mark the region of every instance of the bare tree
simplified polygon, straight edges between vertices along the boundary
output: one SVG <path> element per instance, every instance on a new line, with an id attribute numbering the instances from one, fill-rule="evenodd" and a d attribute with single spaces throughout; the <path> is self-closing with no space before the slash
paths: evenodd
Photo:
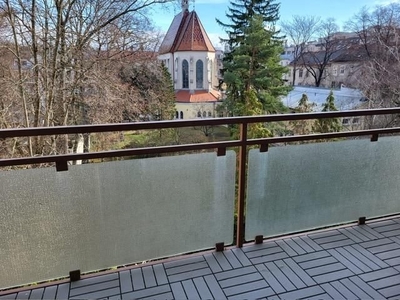
<path id="1" fill-rule="evenodd" d="M 293 58 L 292 65 L 293 69 L 292 80 L 292 84 L 295 84 L 296 80 L 297 64 L 298 66 L 299 59 L 307 49 L 307 44 L 314 39 L 319 27 L 320 21 L 320 17 L 312 16 L 303 16 L 295 15 L 291 21 L 281 22 L 280 26 L 288 41 L 293 48 Z"/>
<path id="2" fill-rule="evenodd" d="M 296 61 L 297 65 L 304 67 L 309 73 L 313 77 L 316 87 L 319 87 L 326 76 L 326 70 L 331 61 L 339 50 L 345 48 L 344 41 L 334 35 L 340 30 L 334 19 L 331 18 L 321 23 L 318 29 L 319 39 L 315 46 L 318 49 L 311 51 L 304 51 L 301 55 Z"/>
<path id="3" fill-rule="evenodd" d="M 361 43 L 367 55 L 360 67 L 356 79 L 355 84 L 363 93 L 366 97 L 366 104 L 367 108 L 393 107 L 400 106 L 400 91 L 398 83 L 400 78 L 400 3 L 384 6 L 378 6 L 374 11 L 370 12 L 364 8 L 350 21 L 347 24 L 347 28 L 356 32 L 360 38 Z M 366 126 L 370 128 L 378 126 L 388 127 L 397 126 L 400 122 L 399 116 L 374 116 L 376 117 L 366 118 Z"/>
<path id="4" fill-rule="evenodd" d="M 0 6 L 4 22 L 4 40 L 2 48 L 10 59 L 12 67 L 10 72 L 15 80 L 13 86 L 5 85 L 7 80 L 3 80 L 4 88 L 18 105 L 12 105 L 16 109 L 19 126 L 30 127 L 66 125 L 88 123 L 121 121 L 121 111 L 127 107 L 135 105 L 136 93 L 121 83 L 118 76 L 119 67 L 135 53 L 149 50 L 155 46 L 155 37 L 148 33 L 152 31 L 150 22 L 146 17 L 146 10 L 154 4 L 172 2 L 172 0 L 53 0 L 2 0 Z M 47 153 L 67 153 L 71 148 L 71 137 L 36 138 L 28 141 L 28 152 L 32 155 L 41 155 Z M 4 103 L 0 118 L 4 119 L 5 114 L 9 111 L 9 103 Z"/>

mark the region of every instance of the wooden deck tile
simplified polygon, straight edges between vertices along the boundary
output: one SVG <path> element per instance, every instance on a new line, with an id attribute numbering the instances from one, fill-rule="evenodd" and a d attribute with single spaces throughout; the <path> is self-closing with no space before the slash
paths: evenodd
<path id="1" fill-rule="evenodd" d="M 234 295 L 252 291 L 269 287 L 267 283 L 263 280 L 257 280 L 259 281 L 248 282 L 250 283 L 245 283 L 230 287 L 224 289 L 224 293 L 229 297 Z"/>
<path id="2" fill-rule="evenodd" d="M 252 265 L 252 264 L 248 258 L 246 256 L 242 250 L 243 249 L 237 248 L 233 249 L 232 250 L 232 251 L 237 258 L 243 266 L 248 266 Z"/>
<path id="3" fill-rule="evenodd" d="M 226 258 L 230 264 L 234 269 L 237 268 L 241 268 L 242 266 L 242 265 L 231 250 L 227 250 L 223 252 Z"/>
<path id="4" fill-rule="evenodd" d="M 244 267 L 240 269 L 236 269 L 220 273 L 214 275 L 217 280 L 222 280 L 248 274 L 255 273 L 257 272 L 256 268 L 254 266 L 250 266 L 248 267 Z"/>
<path id="5" fill-rule="evenodd" d="M 93 284 L 98 283 L 110 281 L 119 279 L 117 271 L 116 273 L 114 273 L 103 275 L 93 277 L 89 278 L 82 279 L 78 281 L 71 282 L 71 289 Z"/>
<path id="6" fill-rule="evenodd" d="M 31 291 L 29 290 L 27 291 L 23 291 L 18 293 L 16 299 L 19 299 L 17 300 L 21 299 L 21 300 L 25 299 L 29 299 L 29 297 L 31 293 Z"/>
<path id="7" fill-rule="evenodd" d="M 121 292 L 124 293 L 133 291 L 133 287 L 132 283 L 131 272 L 128 270 L 119 272 Z"/>
<path id="8" fill-rule="evenodd" d="M 36 289 L 32 290 L 32 292 L 30 296 L 30 299 L 42 299 L 44 291 L 44 288 L 38 288 L 40 289 Z"/>
<path id="9" fill-rule="evenodd" d="M 367 284 L 360 278 L 357 276 L 353 276 L 355 277 L 350 277 L 350 280 L 366 293 L 369 295 L 369 298 L 374 299 L 381 299 L 383 296 Z"/>
<path id="10" fill-rule="evenodd" d="M 341 283 L 360 299 L 368 299 L 372 296 L 369 295 L 364 291 L 347 278 L 340 280 Z"/>
<path id="11" fill-rule="evenodd" d="M 314 249 L 299 237 L 294 237 L 296 238 L 292 238 L 292 242 L 293 241 L 303 249 L 306 253 L 315 252 L 315 249 Z M 317 244 L 310 239 L 314 244 L 318 246 Z"/>
<path id="12" fill-rule="evenodd" d="M 157 286 L 156 280 L 153 271 L 153 267 L 151 266 L 147 266 L 149 267 L 143 267 L 142 270 L 143 275 L 144 279 L 144 281 L 146 288 Z"/>
<path id="13" fill-rule="evenodd" d="M 221 267 L 223 271 L 231 270 L 232 268 L 231 264 L 228 261 L 225 256 L 223 252 L 215 252 L 213 254 L 215 258 Z"/>
<path id="14" fill-rule="evenodd" d="M 347 268 L 355 274 L 359 274 L 363 273 L 363 271 L 355 265 L 348 259 L 341 254 L 335 249 L 330 249 L 332 250 L 328 250 L 331 255 L 338 261 L 343 264 Z"/>
<path id="15" fill-rule="evenodd" d="M 332 299 L 339 300 L 347 300 L 343 295 L 330 284 L 328 283 L 324 283 L 326 284 L 321 284 L 320 286 Z"/>
<path id="16" fill-rule="evenodd" d="M 283 240 L 279 240 L 275 242 L 277 243 L 277 245 L 289 256 L 294 256 L 298 255 L 297 252 L 296 252 Z"/>
<path id="17" fill-rule="evenodd" d="M 338 271 L 325 274 L 316 276 L 312 278 L 319 284 L 329 282 L 336 280 L 345 278 L 354 275 L 352 272 L 347 269 L 343 269 L 345 270 L 340 270 Z"/>
<path id="18" fill-rule="evenodd" d="M 300 239 L 304 241 L 306 243 L 312 248 L 313 248 L 314 251 L 319 251 L 323 250 L 322 248 L 311 239 L 307 236 L 306 235 L 304 236 L 300 236 Z M 311 250 L 310 252 L 312 252 Z"/>
<path id="19" fill-rule="evenodd" d="M 363 281 L 367 282 L 380 279 L 389 277 L 391 276 L 400 274 L 399 271 L 398 271 L 393 268 L 386 268 L 388 269 L 383 269 L 375 271 L 360 275 L 359 276 Z"/>
<path id="20" fill-rule="evenodd" d="M 311 286 L 316 284 L 312 278 L 298 265 L 296 263 L 293 259 L 289 258 L 288 259 L 284 259 L 284 263 L 297 275 L 299 279 L 304 282 L 307 286 Z"/>
<path id="21" fill-rule="evenodd" d="M 316 252 L 300 256 L 292 258 L 298 263 L 304 262 L 306 261 L 310 261 L 321 258 L 328 257 L 330 256 L 328 252 L 324 250 L 322 251 Z"/>
<path id="22" fill-rule="evenodd" d="M 341 283 L 339 281 L 335 281 L 330 283 L 331 285 L 332 286 L 343 295 L 345 299 L 350 300 L 359 300 L 357 296 L 355 295 Z"/>
<path id="23" fill-rule="evenodd" d="M 297 254 L 298 255 L 306 254 L 307 252 L 299 246 L 296 242 L 291 239 L 286 239 L 285 241 Z"/>
<path id="24" fill-rule="evenodd" d="M 145 287 L 144 280 L 141 268 L 139 268 L 131 270 L 131 274 L 133 289 L 134 291 L 142 289 L 146 288 Z"/>
<path id="25" fill-rule="evenodd" d="M 73 296 L 69 298 L 71 299 L 93 299 L 109 297 L 117 295 L 120 295 L 120 290 L 119 286 L 114 288 L 102 290 L 97 290 L 90 293 L 79 295 Z M 48 299 L 46 298 L 44 297 L 44 299 Z"/>
<path id="26" fill-rule="evenodd" d="M 171 288 L 173 295 L 175 299 L 187 299 L 187 297 L 184 290 L 181 282 L 171 283 Z"/>
<path id="27" fill-rule="evenodd" d="M 218 280 L 219 284 L 221 287 L 223 289 L 227 287 L 229 287 L 239 285 L 245 283 L 256 281 L 263 279 L 261 275 L 258 273 L 250 273 L 252 274 L 241 275 L 243 276 L 235 277 L 231 278 L 222 280 Z"/>
<path id="28" fill-rule="evenodd" d="M 307 261 L 300 263 L 299 264 L 300 267 L 305 270 L 308 269 L 312 268 L 319 267 L 330 264 L 339 262 L 333 257 L 329 256 L 327 257 L 321 258 L 314 260 Z"/>
<path id="29" fill-rule="evenodd" d="M 390 277 L 386 277 L 378 280 L 374 280 L 367 283 L 372 287 L 377 290 L 395 285 L 399 285 L 400 288 L 400 276 L 396 275 Z"/>
<path id="30" fill-rule="evenodd" d="M 213 299 L 222 299 L 220 300 L 226 299 L 226 295 L 225 295 L 217 281 L 213 275 L 209 275 L 204 277 L 205 282 L 206 282 L 209 289 L 213 296 Z"/>
<path id="31" fill-rule="evenodd" d="M 192 280 L 186 280 L 181 282 L 186 295 L 188 299 L 199 300 L 200 300 L 200 295 L 199 295 L 195 286 Z"/>
<path id="32" fill-rule="evenodd" d="M 267 297 L 273 295 L 274 295 L 274 291 L 270 288 L 263 288 L 265 289 L 261 289 L 248 292 L 240 294 L 235 295 L 227 298 L 230 300 L 234 300 L 253 299 L 258 299 L 263 297 Z"/>
<path id="33" fill-rule="evenodd" d="M 222 269 L 221 267 L 215 258 L 213 254 L 206 254 L 204 256 L 208 265 L 212 271 L 213 273 L 217 273 L 222 271 Z"/>
<path id="34" fill-rule="evenodd" d="M 57 286 L 48 286 L 50 287 L 46 287 L 44 291 L 43 298 L 44 299 L 55 299 L 56 294 L 57 290 Z"/>
<path id="35" fill-rule="evenodd" d="M 284 252 L 280 252 L 274 254 L 263 256 L 250 259 L 250 261 L 254 264 L 264 263 L 281 259 L 286 258 L 289 256 Z"/>
<path id="36" fill-rule="evenodd" d="M 290 292 L 284 293 L 285 294 L 281 294 L 278 296 L 282 299 L 289 299 L 287 300 L 296 299 L 309 298 L 313 296 L 317 296 L 323 294 L 325 294 L 325 292 L 321 287 L 317 286 L 312 286 L 314 287 L 309 287 Z"/>
<path id="37" fill-rule="evenodd" d="M 124 300 L 131 299 L 135 299 L 149 297 L 154 297 L 154 296 L 166 293 L 171 292 L 171 289 L 169 285 L 161 285 L 163 286 L 159 286 L 141 290 L 128 293 L 122 294 L 122 299 Z"/>
<path id="38" fill-rule="evenodd" d="M 309 269 L 306 270 L 307 273 L 311 276 L 315 276 L 319 275 L 333 272 L 341 270 L 346 269 L 346 267 L 340 263 L 332 263 L 334 264 L 330 264 L 322 266 Z"/>
<path id="39" fill-rule="evenodd" d="M 64 299 L 68 299 L 69 295 L 70 287 L 70 283 L 66 283 L 58 285 L 56 296 L 56 299 L 62 300 Z"/>
<path id="40" fill-rule="evenodd" d="M 264 279 L 274 291 L 277 294 L 282 293 L 286 291 L 280 283 L 275 277 L 272 273 L 264 264 L 261 264 L 256 266 L 257 270 L 260 272 Z"/>
<path id="41" fill-rule="evenodd" d="M 266 263 L 265 265 L 267 268 L 276 279 L 282 286 L 286 291 L 291 291 L 296 289 L 296 287 L 294 285 L 285 275 L 273 262 L 269 262 L 271 263 Z"/>
<path id="42" fill-rule="evenodd" d="M 116 288 L 120 289 L 120 284 L 118 279 L 110 281 L 95 284 L 91 285 L 87 285 L 82 287 L 75 288 L 70 290 L 70 295 L 71 297 L 92 293 L 90 292 L 95 292 L 99 290 L 111 289 Z M 48 299 L 48 297 L 46 297 L 46 290 L 43 298 Z M 51 297 L 49 298 L 53 298 L 55 297 Z"/>
<path id="43" fill-rule="evenodd" d="M 201 299 L 213 299 L 213 296 L 210 291 L 203 277 L 201 277 L 193 279 L 193 281 Z"/>

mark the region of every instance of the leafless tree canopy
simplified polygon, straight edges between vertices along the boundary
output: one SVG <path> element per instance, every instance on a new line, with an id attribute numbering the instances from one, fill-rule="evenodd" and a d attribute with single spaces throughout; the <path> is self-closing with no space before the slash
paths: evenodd
<path id="1" fill-rule="evenodd" d="M 119 79 L 119 71 L 122 66 L 141 59 L 143 55 L 154 51 L 160 38 L 155 32 L 146 16 L 146 12 L 152 5 L 173 2 L 171 0 L 13 0 L 0 0 L 0 30 L 1 34 L 0 85 L 2 92 L 0 96 L 0 128 L 17 127 L 32 127 L 114 122 L 120 122 L 124 111 L 134 112 L 139 109 L 138 93 Z M 48 139 L 39 138 L 24 141 L 25 147 L 12 146 L 7 152 L 10 156 L 15 155 L 12 151 L 20 151 L 32 155 L 39 155 L 53 153 L 66 153 L 71 147 L 69 137 L 55 137 Z"/>

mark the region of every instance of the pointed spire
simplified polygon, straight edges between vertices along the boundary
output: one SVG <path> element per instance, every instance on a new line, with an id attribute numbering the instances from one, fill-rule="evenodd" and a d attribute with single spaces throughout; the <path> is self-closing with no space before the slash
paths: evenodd
<path id="1" fill-rule="evenodd" d="M 189 5 L 188 0 L 181 0 L 182 13 L 183 12 L 188 11 L 189 7 Z"/>

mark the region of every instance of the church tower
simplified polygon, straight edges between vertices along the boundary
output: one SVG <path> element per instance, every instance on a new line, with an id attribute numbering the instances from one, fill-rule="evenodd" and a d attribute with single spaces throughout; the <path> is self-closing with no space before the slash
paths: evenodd
<path id="1" fill-rule="evenodd" d="M 218 72 L 215 52 L 216 52 L 196 12 L 194 11 L 189 12 L 189 5 L 188 0 L 182 0 L 181 5 L 182 11 L 175 16 L 169 28 L 159 49 L 158 59 L 162 61 L 168 69 L 171 75 L 174 85 L 176 100 L 176 118 L 182 119 L 205 118 L 217 116 L 215 109 L 220 99 L 220 94 L 217 90 L 218 83 L 217 76 Z"/>

